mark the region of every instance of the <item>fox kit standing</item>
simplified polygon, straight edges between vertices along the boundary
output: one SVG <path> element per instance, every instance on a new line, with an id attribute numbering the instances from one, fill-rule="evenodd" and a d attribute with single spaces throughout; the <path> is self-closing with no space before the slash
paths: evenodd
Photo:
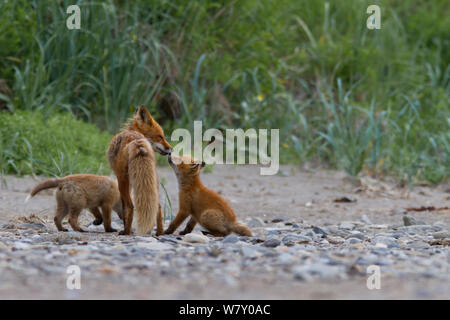
<path id="1" fill-rule="evenodd" d="M 215 236 L 225 236 L 232 232 L 246 236 L 252 236 L 250 229 L 236 221 L 236 216 L 233 210 L 223 198 L 213 191 L 206 188 L 200 180 L 200 170 L 205 166 L 204 162 L 198 163 L 188 156 L 178 157 L 169 155 L 168 160 L 177 177 L 179 188 L 179 211 L 165 232 L 167 234 L 173 233 L 186 218 L 191 215 L 191 217 L 185 229 L 179 234 L 183 235 L 191 232 L 197 223 L 198 223 L 209 231 Z M 176 160 L 175 164 L 172 160 Z"/>
<path id="2" fill-rule="evenodd" d="M 116 182 L 108 177 L 89 174 L 77 174 L 58 179 L 50 179 L 40 182 L 30 193 L 26 201 L 44 189 L 54 188 L 58 188 L 56 193 L 57 207 L 54 221 L 56 226 L 59 231 L 69 231 L 62 227 L 62 220 L 69 213 L 69 223 L 74 231 L 84 232 L 84 230 L 79 227 L 78 222 L 78 216 L 83 209 L 88 209 L 96 218 L 93 224 L 98 225 L 104 223 L 105 232 L 113 232 L 118 231 L 111 227 L 111 210 L 114 209 L 122 219 L 122 209 L 120 201 L 120 194 Z M 98 210 L 100 206 L 102 213 Z"/>
<path id="3" fill-rule="evenodd" d="M 157 234 L 162 234 L 162 217 L 160 220 L 161 210 L 159 205 L 158 188 L 158 182 L 155 167 L 155 159 L 153 150 L 163 155 L 169 154 L 172 150 L 170 144 L 165 140 L 163 130 L 153 118 L 145 107 L 141 106 L 135 113 L 133 118 L 129 122 L 126 128 L 113 137 L 108 149 L 108 159 L 111 167 L 117 177 L 123 207 L 124 219 L 124 230 L 119 233 L 123 235 L 129 235 L 131 231 L 134 207 L 131 198 L 130 189 L 133 188 L 137 218 L 137 232 L 140 234 L 145 234 L 152 230 L 154 226 L 156 218 L 158 215 L 157 228 Z"/>

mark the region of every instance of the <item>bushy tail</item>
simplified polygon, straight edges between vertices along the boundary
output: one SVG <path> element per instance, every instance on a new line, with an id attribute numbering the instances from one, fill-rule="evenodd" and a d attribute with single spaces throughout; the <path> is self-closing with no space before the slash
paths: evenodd
<path id="1" fill-rule="evenodd" d="M 246 236 L 252 236 L 252 233 L 250 229 L 246 226 L 238 222 L 235 222 L 231 227 L 231 231 L 239 235 Z"/>
<path id="2" fill-rule="evenodd" d="M 26 202 L 30 199 L 35 195 L 41 191 L 46 189 L 53 188 L 57 187 L 64 179 L 60 179 L 56 178 L 55 179 L 51 179 L 45 180 L 41 182 L 33 188 L 29 195 L 27 197 L 25 201 Z"/>
<path id="3" fill-rule="evenodd" d="M 137 233 L 142 235 L 146 234 L 152 230 L 155 224 L 157 215 L 159 208 L 158 182 L 156 173 L 154 153 L 149 143 L 144 139 L 140 139 L 134 141 L 129 144 L 129 172 L 130 184 L 133 190 L 134 198 L 134 205 L 136 209 L 136 220 Z"/>

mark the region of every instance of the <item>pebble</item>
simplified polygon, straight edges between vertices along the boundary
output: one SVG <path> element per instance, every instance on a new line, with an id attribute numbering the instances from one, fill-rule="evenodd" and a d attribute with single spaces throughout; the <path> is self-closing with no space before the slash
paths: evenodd
<path id="1" fill-rule="evenodd" d="M 367 215 L 363 214 L 360 219 L 363 223 L 368 224 L 372 224 L 371 220 L 369 219 Z"/>
<path id="2" fill-rule="evenodd" d="M 423 222 L 418 220 L 413 217 L 405 215 L 404 217 L 403 215 L 403 220 L 404 226 L 408 226 L 417 225 L 422 224 L 420 225 L 426 224 Z"/>
<path id="3" fill-rule="evenodd" d="M 351 230 L 356 226 L 352 223 L 346 222 L 342 222 L 339 226 L 339 228 L 347 230 Z"/>
<path id="4" fill-rule="evenodd" d="M 222 240 L 222 243 L 235 243 L 239 241 L 240 241 L 240 239 L 237 235 L 233 234 L 231 234 L 227 236 Z"/>
<path id="5" fill-rule="evenodd" d="M 317 234 L 325 235 L 325 236 L 329 234 L 329 233 L 326 229 L 315 226 L 313 228 L 313 232 Z"/>
<path id="6" fill-rule="evenodd" d="M 444 231 L 441 231 L 433 233 L 433 238 L 436 239 L 441 239 L 450 238 L 450 232 Z"/>
<path id="7" fill-rule="evenodd" d="M 260 256 L 262 254 L 253 248 L 248 246 L 242 246 L 240 251 L 243 256 L 247 258 L 256 258 Z"/>
<path id="8" fill-rule="evenodd" d="M 172 245 L 162 242 L 137 242 L 136 245 L 137 247 L 144 248 L 150 250 L 155 250 L 159 251 L 164 250 L 168 250 L 173 248 Z"/>
<path id="9" fill-rule="evenodd" d="M 263 227 L 265 225 L 264 220 L 258 217 L 253 217 L 248 223 L 247 221 L 247 226 L 252 227 Z"/>
<path id="10" fill-rule="evenodd" d="M 278 239 L 274 238 L 270 238 L 266 240 L 263 244 L 265 247 L 269 247 L 273 248 L 279 246 L 281 243 L 282 242 Z"/>
<path id="11" fill-rule="evenodd" d="M 360 243 L 363 241 L 357 238 L 348 238 L 345 242 L 348 244 L 353 244 Z"/>
<path id="12" fill-rule="evenodd" d="M 225 288 L 241 286 L 244 278 L 270 282 L 299 280 L 314 281 L 319 278 L 344 279 L 351 277 L 362 277 L 357 280 L 364 284 L 367 277 L 366 268 L 371 265 L 381 266 L 384 274 L 390 278 L 407 279 L 435 278 L 450 282 L 450 275 L 445 271 L 449 268 L 448 251 L 450 236 L 445 223 L 429 225 L 417 224 L 404 226 L 383 224 L 374 225 L 362 215 L 358 221 L 345 221 L 338 223 L 328 223 L 324 221 L 314 226 L 304 221 L 286 227 L 284 218 L 271 219 L 272 225 L 265 224 L 259 217 L 251 219 L 257 226 L 253 238 L 231 234 L 223 238 L 202 235 L 196 232 L 185 235 L 164 235 L 156 238 L 151 236 L 119 236 L 115 234 L 105 234 L 101 225 L 98 233 L 56 232 L 53 226 L 43 226 L 23 225 L 23 229 L 2 229 L 0 233 L 0 290 L 4 284 L 13 285 L 12 280 L 24 275 L 29 277 L 44 273 L 50 276 L 65 276 L 67 265 L 74 264 L 83 268 L 87 280 L 113 276 L 118 281 L 125 279 L 129 283 L 139 283 L 153 274 L 163 280 L 190 281 L 197 286 L 205 286 L 210 281 L 217 281 Z"/>
<path id="13" fill-rule="evenodd" d="M 313 240 L 309 237 L 295 234 L 288 234 L 282 238 L 282 242 L 287 246 L 292 246 L 296 244 L 297 243 L 308 243 L 312 241 Z"/>
<path id="14" fill-rule="evenodd" d="M 188 233 L 190 234 L 186 234 L 183 238 L 183 240 L 189 243 L 207 243 L 209 242 L 209 238 L 207 236 L 195 233 Z"/>

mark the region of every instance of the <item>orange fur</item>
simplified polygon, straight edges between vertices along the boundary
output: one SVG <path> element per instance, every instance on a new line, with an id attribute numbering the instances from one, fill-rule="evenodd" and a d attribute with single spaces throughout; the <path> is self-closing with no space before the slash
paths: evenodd
<path id="1" fill-rule="evenodd" d="M 236 220 L 236 216 L 233 210 L 225 200 L 219 195 L 213 191 L 206 188 L 202 183 L 200 179 L 200 171 L 204 166 L 204 162 L 200 163 L 195 161 L 191 158 L 186 156 L 182 158 L 169 155 L 169 163 L 172 167 L 177 177 L 179 186 L 179 211 L 165 232 L 167 234 L 172 234 L 187 217 L 191 217 L 186 227 L 180 234 L 191 233 L 197 222 L 215 236 L 224 236 L 233 232 L 245 236 L 252 236 L 250 229 Z M 174 158 L 178 164 L 173 163 Z"/>
<path id="2" fill-rule="evenodd" d="M 112 169 L 117 177 L 122 201 L 124 216 L 124 230 L 119 233 L 126 235 L 131 234 L 134 207 L 131 197 L 131 189 L 133 189 L 134 197 L 136 205 L 138 220 L 138 232 L 143 233 L 153 226 L 154 213 L 149 213 L 154 211 L 156 200 L 159 205 L 159 198 L 150 200 L 148 193 L 152 189 L 152 197 L 156 197 L 158 186 L 155 168 L 155 159 L 153 154 L 151 148 L 146 147 L 143 141 L 147 139 L 154 151 L 164 155 L 169 154 L 172 150 L 171 145 L 165 140 L 163 130 L 153 118 L 145 107 L 141 106 L 137 110 L 125 129 L 114 136 L 110 143 L 107 154 L 110 165 Z M 160 220 L 161 210 L 159 209 L 157 213 L 157 234 L 162 233 L 162 217 Z M 139 154 L 140 161 L 134 161 L 133 153 Z M 141 141 L 136 145 L 130 144 L 137 140 Z"/>
<path id="3" fill-rule="evenodd" d="M 59 231 L 68 231 L 62 225 L 62 220 L 69 213 L 69 222 L 73 230 L 82 232 L 84 230 L 80 228 L 77 221 L 80 213 L 83 209 L 89 209 L 96 219 L 93 224 L 98 225 L 104 223 L 105 232 L 111 232 L 118 231 L 111 227 L 111 211 L 113 208 L 122 219 L 122 207 L 120 201 L 120 195 L 117 184 L 114 180 L 108 177 L 89 174 L 77 174 L 58 179 L 51 179 L 45 180 L 36 185 L 30 193 L 29 199 L 44 189 L 57 188 L 56 194 L 57 208 L 54 220 Z M 100 214 L 99 207 L 102 209 Z"/>

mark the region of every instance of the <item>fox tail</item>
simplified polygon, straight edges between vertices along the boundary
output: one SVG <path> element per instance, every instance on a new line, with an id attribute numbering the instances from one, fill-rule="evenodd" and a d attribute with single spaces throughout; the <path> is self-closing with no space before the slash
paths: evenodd
<path id="1" fill-rule="evenodd" d="M 45 180 L 41 182 L 32 189 L 32 190 L 25 200 L 25 202 L 27 202 L 34 196 L 38 193 L 43 190 L 57 187 L 63 180 L 64 179 L 54 178 L 56 179 L 51 179 Z"/>
<path id="2" fill-rule="evenodd" d="M 231 227 L 231 231 L 239 235 L 244 236 L 252 236 L 252 233 L 250 229 L 246 226 L 238 222 L 235 222 Z"/>
<path id="3" fill-rule="evenodd" d="M 128 146 L 129 162 L 129 172 L 130 184 L 133 190 L 135 207 L 136 207 L 137 229 L 137 233 L 142 235 L 146 234 L 152 230 L 155 224 L 159 207 L 158 181 L 156 173 L 154 152 L 147 139 L 139 139 L 130 142 Z"/>

